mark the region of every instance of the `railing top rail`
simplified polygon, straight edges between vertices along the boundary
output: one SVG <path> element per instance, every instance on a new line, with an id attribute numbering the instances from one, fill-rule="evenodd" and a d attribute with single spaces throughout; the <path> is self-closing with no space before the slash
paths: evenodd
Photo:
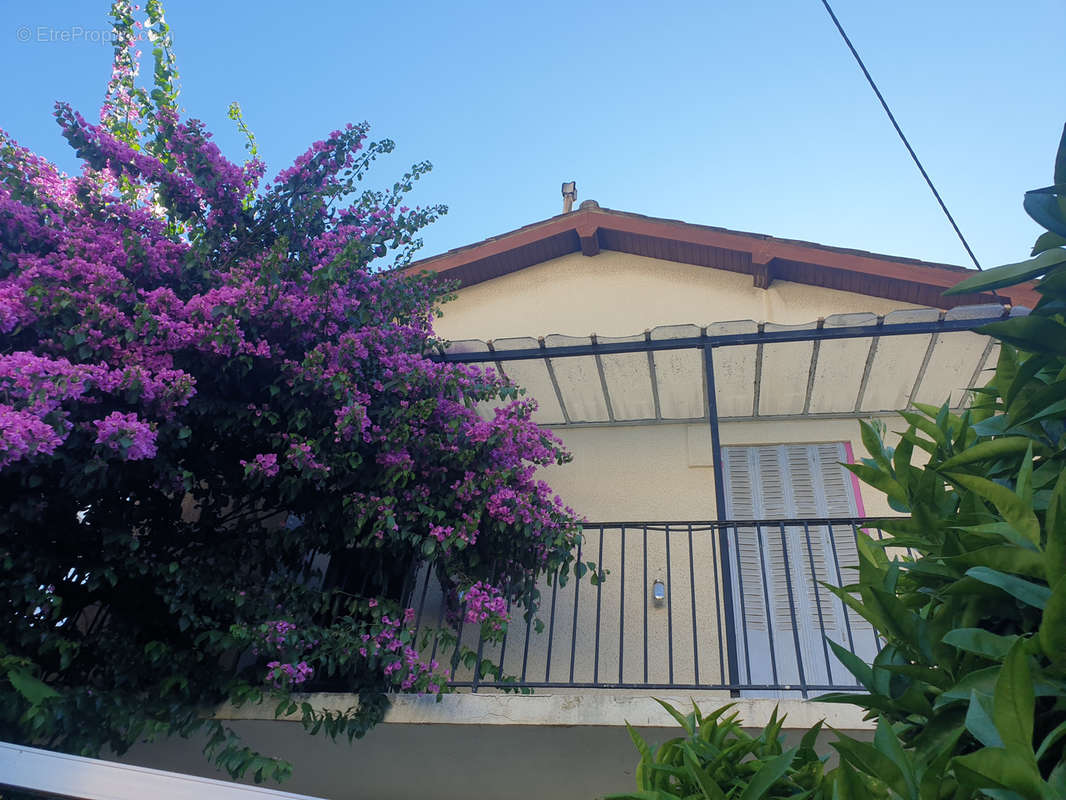
<path id="1" fill-rule="evenodd" d="M 584 528 L 605 529 L 613 528 L 674 527 L 698 526 L 716 528 L 785 526 L 820 525 L 849 525 L 874 526 L 883 521 L 901 518 L 884 516 L 876 517 L 857 516 L 853 517 L 814 517 L 792 518 L 699 520 L 607 521 L 589 521 L 584 523 Z"/>
<path id="2" fill-rule="evenodd" d="M 998 321 L 1010 314 L 1009 308 L 1000 313 L 976 318 L 949 319 L 885 324 L 883 318 L 873 325 L 805 328 L 716 335 L 702 333 L 698 336 L 617 342 L 593 342 L 571 345 L 463 352 L 434 352 L 426 355 L 434 360 L 458 363 L 498 362 L 641 352 L 653 352 L 686 349 L 701 349 L 707 346 L 714 348 L 761 344 L 855 338 L 867 338 L 932 333 L 946 333 L 970 331 L 992 322 Z"/>

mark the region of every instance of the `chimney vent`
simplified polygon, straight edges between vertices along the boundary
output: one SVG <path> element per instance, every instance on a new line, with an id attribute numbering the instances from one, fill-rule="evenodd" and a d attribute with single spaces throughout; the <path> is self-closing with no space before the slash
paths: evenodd
<path id="1" fill-rule="evenodd" d="M 563 213 L 570 213 L 573 209 L 573 205 L 577 195 L 576 182 L 572 181 L 562 183 L 563 209 Z"/>

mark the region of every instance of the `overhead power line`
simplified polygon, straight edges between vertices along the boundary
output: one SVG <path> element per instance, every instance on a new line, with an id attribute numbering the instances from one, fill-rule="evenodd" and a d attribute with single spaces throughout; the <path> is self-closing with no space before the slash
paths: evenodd
<path id="1" fill-rule="evenodd" d="M 866 79 L 876 95 L 893 126 L 950 223 L 970 258 L 978 270 L 982 270 L 981 265 L 955 221 L 942 198 L 905 135 L 859 54 L 844 30 L 841 24 L 827 0 L 821 0 L 837 29 L 862 71 Z"/>

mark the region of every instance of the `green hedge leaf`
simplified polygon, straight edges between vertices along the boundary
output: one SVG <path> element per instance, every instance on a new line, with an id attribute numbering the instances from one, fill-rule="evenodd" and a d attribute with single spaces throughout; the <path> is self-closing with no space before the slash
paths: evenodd
<path id="1" fill-rule="evenodd" d="M 966 575 L 989 585 L 995 586 L 1027 604 L 1040 609 L 1044 608 L 1051 594 L 1050 588 L 986 567 L 974 567 L 966 571 Z"/>
<path id="2" fill-rule="evenodd" d="M 942 638 L 944 642 L 965 651 L 977 654 L 992 660 L 1001 661 L 1017 641 L 1019 637 L 1015 635 L 1008 636 L 995 634 L 979 628 L 959 628 L 951 631 Z"/>
<path id="3" fill-rule="evenodd" d="M 1030 759 L 1035 763 L 1032 745 L 1035 697 L 1024 640 L 1019 640 L 1011 647 L 995 685 L 993 719 L 1007 751 L 1017 759 Z"/>
<path id="4" fill-rule="evenodd" d="M 1066 576 L 1058 580 L 1054 587 L 1046 604 L 1038 635 L 1040 644 L 1043 651 L 1052 662 L 1061 667 L 1066 667 Z"/>
<path id="5" fill-rule="evenodd" d="M 1003 747 L 1003 741 L 996 727 L 992 717 L 992 697 L 971 690 L 970 700 L 965 719 L 966 729 L 983 745 L 987 747 Z"/>
<path id="6" fill-rule="evenodd" d="M 1008 264 L 985 270 L 959 283 L 945 291 L 943 295 L 954 295 L 986 291 L 1016 284 L 1044 274 L 1050 269 L 1061 263 L 1066 262 L 1066 251 L 1047 251 L 1032 259 L 1026 261 Z"/>
<path id="7" fill-rule="evenodd" d="M 948 477 L 957 485 L 964 487 L 993 503 L 997 510 L 1008 523 L 1035 545 L 1040 545 L 1040 528 L 1039 521 L 1029 504 L 1008 488 L 986 478 L 955 472 L 947 472 Z"/>

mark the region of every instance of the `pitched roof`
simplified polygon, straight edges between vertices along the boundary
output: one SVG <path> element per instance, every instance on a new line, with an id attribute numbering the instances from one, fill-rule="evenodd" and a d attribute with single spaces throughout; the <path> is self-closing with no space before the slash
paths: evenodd
<path id="1" fill-rule="evenodd" d="M 1032 307 L 1039 297 L 1029 284 L 998 290 L 999 297 L 986 293 L 943 297 L 940 293 L 965 278 L 971 271 L 963 267 L 923 261 L 646 216 L 599 207 L 595 201 L 587 200 L 578 209 L 408 265 L 404 272 L 431 271 L 469 286 L 571 253 L 581 252 L 589 257 L 608 250 L 753 275 L 754 285 L 766 289 L 777 279 L 940 308 L 995 302 Z"/>

